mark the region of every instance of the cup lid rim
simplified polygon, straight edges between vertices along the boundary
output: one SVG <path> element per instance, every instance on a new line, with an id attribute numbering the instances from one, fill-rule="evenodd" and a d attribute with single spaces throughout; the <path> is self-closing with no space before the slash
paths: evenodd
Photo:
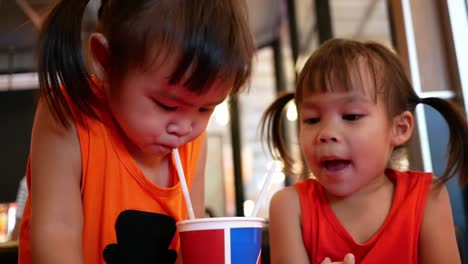
<path id="1" fill-rule="evenodd" d="M 208 217 L 204 218 L 188 219 L 179 221 L 175 224 L 180 225 L 188 223 L 192 223 L 197 222 L 195 223 L 212 222 L 221 222 L 236 221 L 241 219 L 245 221 L 256 222 L 260 222 L 264 223 L 266 219 L 259 217 L 244 217 L 239 216 L 235 217 Z"/>

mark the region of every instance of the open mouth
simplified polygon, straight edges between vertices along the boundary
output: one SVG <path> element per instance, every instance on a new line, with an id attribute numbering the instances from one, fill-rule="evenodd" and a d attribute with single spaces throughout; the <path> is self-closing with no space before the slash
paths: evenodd
<path id="1" fill-rule="evenodd" d="M 344 169 L 350 165 L 352 161 L 348 160 L 343 160 L 335 159 L 333 160 L 325 160 L 321 162 L 322 167 L 323 167 L 327 170 L 332 172 L 336 172 Z"/>

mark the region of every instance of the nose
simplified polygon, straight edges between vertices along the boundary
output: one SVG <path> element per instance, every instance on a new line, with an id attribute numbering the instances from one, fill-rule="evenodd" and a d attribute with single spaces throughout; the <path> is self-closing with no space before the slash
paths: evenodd
<path id="1" fill-rule="evenodd" d="M 192 132 L 192 124 L 191 120 L 178 120 L 178 121 L 171 123 L 167 126 L 167 133 L 181 137 L 187 135 Z"/>
<path id="2" fill-rule="evenodd" d="M 319 137 L 321 143 L 325 143 L 338 142 L 338 141 L 337 137 L 336 137 L 329 135 L 321 135 L 320 138 Z"/>
<path id="3" fill-rule="evenodd" d="M 340 141 L 339 139 L 338 132 L 337 128 L 331 124 L 327 123 L 329 124 L 323 124 L 320 130 L 317 138 L 319 143 L 336 143 Z"/>

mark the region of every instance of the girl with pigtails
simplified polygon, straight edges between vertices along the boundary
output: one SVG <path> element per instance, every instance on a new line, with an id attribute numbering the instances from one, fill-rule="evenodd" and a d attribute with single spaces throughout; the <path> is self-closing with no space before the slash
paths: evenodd
<path id="1" fill-rule="evenodd" d="M 422 264 L 460 263 L 448 193 L 444 183 L 457 174 L 462 185 L 468 182 L 468 130 L 466 118 L 452 102 L 438 98 L 420 98 L 413 89 L 396 54 L 381 44 L 341 39 L 332 39 L 320 46 L 309 58 L 299 76 L 295 92 L 280 96 L 265 112 L 263 127 L 270 150 L 275 157 L 282 159 L 288 171 L 295 162 L 286 150 L 281 137 L 281 115 L 286 105 L 293 99 L 297 107 L 299 124 L 299 144 L 311 177 L 277 192 L 271 200 L 270 211 L 270 243 L 272 264 L 304 263 L 324 264 L 328 263 L 363 264 L 388 263 Z M 431 172 L 401 171 L 391 167 L 392 154 L 410 140 L 414 130 L 414 111 L 417 104 L 424 104 L 434 108 L 446 119 L 450 132 L 446 171 L 437 178 Z"/>
<path id="2" fill-rule="evenodd" d="M 38 72 L 42 97 L 35 116 L 27 172 L 27 180 L 30 193 L 24 212 L 20 235 L 19 261 L 23 264 L 34 263 L 176 263 L 179 253 L 179 241 L 175 223 L 188 217 L 174 161 L 171 155 L 173 149 L 179 150 L 196 217 L 204 217 L 204 170 L 206 155 L 206 127 L 215 107 L 228 97 L 241 91 L 251 74 L 254 45 L 248 26 L 246 4 L 243 0 L 103 0 L 99 9 L 96 30 L 89 37 L 89 59 L 85 65 L 83 57 L 81 23 L 88 0 L 60 0 L 53 8 L 43 24 L 38 45 Z"/>

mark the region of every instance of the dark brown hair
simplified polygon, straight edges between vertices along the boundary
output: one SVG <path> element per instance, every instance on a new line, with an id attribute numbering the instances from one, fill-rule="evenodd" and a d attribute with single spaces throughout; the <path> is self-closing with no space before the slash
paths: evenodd
<path id="1" fill-rule="evenodd" d="M 250 78 L 254 46 L 247 19 L 247 8 L 244 0 L 199 0 L 195 1 L 175 0 L 102 0 L 98 15 L 97 30 L 104 34 L 108 41 L 111 57 L 110 81 L 117 84 L 128 70 L 137 68 L 144 69 L 160 58 L 164 59 L 177 54 L 178 61 L 169 79 L 170 85 L 182 82 L 190 91 L 202 93 L 219 78 L 234 79 L 231 94 L 236 94 Z M 96 117 L 92 107 L 97 99 L 90 86 L 90 75 L 85 66 L 82 53 L 81 26 L 84 11 L 89 0 L 61 0 L 51 11 L 42 28 L 38 48 L 38 65 L 40 88 L 42 94 L 55 116 L 64 126 L 68 126 L 67 119 L 71 113 L 64 95 L 69 97 L 79 110 L 90 116 Z"/>
<path id="2" fill-rule="evenodd" d="M 368 71 L 373 79 L 375 99 L 379 96 L 384 97 L 389 120 L 405 111 L 414 112 L 415 106 L 419 103 L 424 103 L 434 108 L 444 116 L 449 128 L 450 134 L 447 166 L 443 174 L 440 178 L 444 183 L 459 172 L 460 184 L 466 184 L 468 180 L 468 126 L 462 111 L 454 104 L 447 100 L 439 98 L 419 98 L 407 77 L 401 62 L 397 55 L 383 45 L 373 42 L 361 42 L 343 39 L 331 39 L 323 44 L 310 56 L 300 74 L 296 86 L 296 92 L 284 94 L 275 100 L 264 113 L 261 130 L 264 138 L 272 155 L 283 160 L 288 173 L 292 173 L 292 167 L 294 160 L 287 151 L 281 132 L 282 113 L 289 101 L 293 99 L 297 106 L 301 104 L 305 92 L 323 92 L 340 90 L 345 91 L 361 88 L 353 83 L 356 77 L 360 77 L 359 71 Z"/>

